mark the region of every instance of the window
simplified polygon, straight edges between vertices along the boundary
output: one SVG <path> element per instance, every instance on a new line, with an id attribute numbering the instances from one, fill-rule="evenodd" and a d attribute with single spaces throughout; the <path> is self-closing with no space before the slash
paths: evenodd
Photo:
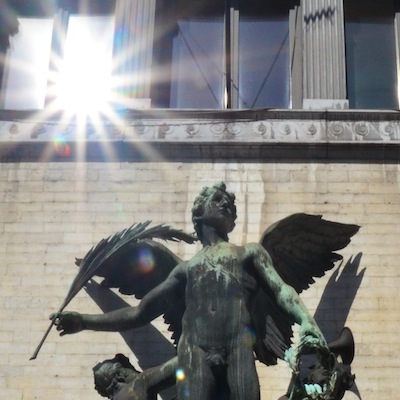
<path id="1" fill-rule="evenodd" d="M 170 108 L 223 108 L 224 53 L 224 22 L 222 13 L 199 17 L 181 19 L 177 21 L 177 31 L 172 40 L 171 90 L 170 103 Z"/>
<path id="2" fill-rule="evenodd" d="M 53 75 L 52 81 L 49 85 L 49 92 L 54 94 L 54 108 L 72 111 L 87 109 L 99 110 L 106 105 L 101 103 L 110 99 L 112 88 L 112 56 L 114 25 L 114 19 L 110 16 L 91 16 L 74 14 L 69 17 L 67 33 L 65 39 L 64 54 L 59 60 Z"/>
<path id="3" fill-rule="evenodd" d="M 144 57 L 142 48 L 150 49 L 153 38 L 152 27 L 148 31 L 148 40 L 135 40 L 145 32 L 139 25 L 153 20 L 153 11 L 148 11 L 145 2 L 118 4 L 126 6 L 127 16 L 119 8 L 115 19 L 115 0 L 38 0 L 34 8 L 29 1 L 9 0 L 7 10 L 16 16 L 20 28 L 11 35 L 11 43 L 0 66 L 4 67 L 0 99 L 2 107 L 16 109 L 63 108 L 76 109 L 101 107 L 105 96 L 116 101 L 119 92 L 128 93 L 128 97 L 150 97 L 153 108 L 192 108 L 196 109 L 255 108 L 289 108 L 291 101 L 291 79 L 293 62 L 289 44 L 292 34 L 288 16 L 299 0 L 203 0 L 199 2 L 189 2 L 185 0 L 157 0 L 153 52 L 147 50 Z M 128 77 L 144 73 L 142 81 L 146 81 L 146 91 L 141 95 L 136 92 L 139 80 L 130 79 L 133 83 L 126 91 Z M 121 52 L 130 59 L 122 60 Z M 151 86 L 147 84 L 151 74 Z"/>
<path id="4" fill-rule="evenodd" d="M 9 42 L 0 50 L 5 55 L 2 59 L 1 102 L 0 107 L 11 109 L 40 109 L 47 105 L 65 109 L 89 107 L 100 107 L 100 102 L 111 95 L 112 53 L 114 30 L 114 13 L 115 1 L 105 0 L 59 0 L 58 2 L 41 0 L 34 8 L 29 2 L 19 1 L 4 3 L 1 12 L 16 20 L 16 29 L 8 32 L 0 32 L 4 36 L 10 36 Z"/>
<path id="5" fill-rule="evenodd" d="M 242 0 L 240 4 L 239 13 L 239 65 L 238 96 L 239 108 L 270 107 L 289 108 L 289 57 L 289 3 L 279 2 L 279 6 L 273 2 L 255 2 Z"/>
<path id="6" fill-rule="evenodd" d="M 5 66 L 2 81 L 2 93 L 1 102 L 2 108 L 11 109 L 38 109 L 43 108 L 45 100 L 51 46 L 51 42 L 53 27 L 53 18 L 18 18 L 18 33 L 11 37 L 8 49 L 5 56 Z"/>
<path id="7" fill-rule="evenodd" d="M 266 2 L 255 0 L 218 0 L 197 2 L 194 6 L 180 0 L 173 2 L 158 1 L 157 6 L 155 45 L 153 56 L 154 65 L 153 74 L 152 103 L 160 107 L 185 108 L 207 108 L 211 109 L 268 107 L 288 108 L 290 100 L 289 10 L 293 7 L 292 1 L 273 0 Z"/>
<path id="8" fill-rule="evenodd" d="M 363 109 L 399 108 L 397 66 L 395 20 L 397 8 L 397 1 L 389 0 L 346 0 L 345 4 L 345 32 L 346 52 L 347 88 L 350 108 Z"/>

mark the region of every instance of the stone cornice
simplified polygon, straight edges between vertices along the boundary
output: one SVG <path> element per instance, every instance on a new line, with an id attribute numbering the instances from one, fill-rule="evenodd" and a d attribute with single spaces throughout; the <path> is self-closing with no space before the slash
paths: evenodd
<path id="1" fill-rule="evenodd" d="M 260 110 L 200 111 L 184 110 L 152 110 L 121 112 L 117 122 L 105 119 L 83 126 L 73 121 L 63 119 L 60 113 L 44 118 L 42 113 L 19 111 L 0 111 L 0 161 L 43 160 L 43 153 L 46 148 L 46 161 L 76 161 L 84 143 L 85 161 L 106 161 L 104 148 L 108 146 L 120 160 L 135 161 L 158 160 L 162 159 L 190 161 L 201 160 L 221 161 L 225 160 L 296 161 L 398 162 L 400 158 L 400 113 L 396 111 L 340 111 Z M 151 147 L 152 151 L 140 151 L 144 144 Z M 68 152 L 59 150 L 67 148 Z"/>

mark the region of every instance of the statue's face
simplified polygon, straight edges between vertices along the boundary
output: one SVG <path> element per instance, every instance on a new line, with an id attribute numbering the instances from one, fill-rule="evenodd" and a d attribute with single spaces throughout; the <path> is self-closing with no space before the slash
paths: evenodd
<path id="1" fill-rule="evenodd" d="M 227 194 L 223 191 L 216 189 L 214 193 L 212 193 L 205 203 L 204 212 L 202 217 L 203 221 L 203 224 L 214 227 L 218 231 L 228 233 L 232 231 L 234 227 L 234 213 L 233 208 L 234 206 L 231 201 Z"/>
<path id="2" fill-rule="evenodd" d="M 96 383 L 106 388 L 110 385 L 121 369 L 122 367 L 120 363 L 118 362 L 114 362 L 116 363 L 109 362 L 111 363 L 106 363 L 100 367 L 100 369 L 95 373 Z"/>
<path id="3" fill-rule="evenodd" d="M 115 379 L 119 382 L 129 383 L 137 376 L 138 372 L 132 369 L 122 367 L 121 362 L 115 362 L 111 361 L 109 362 L 105 362 L 95 373 L 95 385 L 100 386 L 108 390 Z"/>

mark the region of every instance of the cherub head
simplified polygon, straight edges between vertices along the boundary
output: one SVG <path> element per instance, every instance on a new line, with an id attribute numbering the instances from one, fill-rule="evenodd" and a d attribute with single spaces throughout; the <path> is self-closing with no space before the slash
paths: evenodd
<path id="1" fill-rule="evenodd" d="M 227 192 L 225 183 L 219 182 L 210 187 L 204 187 L 200 193 L 195 199 L 192 211 L 192 220 L 198 237 L 202 242 L 202 227 L 205 220 L 205 216 L 207 216 L 207 222 L 210 221 L 210 217 L 214 214 L 215 219 L 221 228 L 220 234 L 227 240 L 227 234 L 233 230 L 237 216 L 235 202 L 235 197 L 233 193 Z"/>
<path id="2" fill-rule="evenodd" d="M 95 388 L 101 396 L 111 398 L 109 397 L 115 393 L 113 392 L 117 389 L 117 385 L 121 383 L 126 384 L 133 381 L 140 373 L 131 365 L 128 358 L 122 354 L 118 354 L 112 359 L 106 360 L 98 364 L 93 368 Z"/>

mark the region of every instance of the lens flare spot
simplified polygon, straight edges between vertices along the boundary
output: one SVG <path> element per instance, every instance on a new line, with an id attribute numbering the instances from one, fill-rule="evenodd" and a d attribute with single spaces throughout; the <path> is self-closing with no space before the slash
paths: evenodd
<path id="1" fill-rule="evenodd" d="M 154 270 L 155 264 L 155 260 L 153 255 L 151 251 L 147 248 L 142 248 L 134 261 L 134 262 L 139 273 L 144 275 L 150 273 Z"/>
<path id="2" fill-rule="evenodd" d="M 67 143 L 66 139 L 62 136 L 57 136 L 54 140 L 53 142 L 54 150 L 56 154 L 61 156 L 66 157 L 70 155 L 71 151 L 70 145 Z"/>
<path id="3" fill-rule="evenodd" d="M 176 379 L 179 381 L 183 381 L 185 378 L 185 374 L 183 370 L 181 369 L 177 369 L 176 372 Z"/>
<path id="4" fill-rule="evenodd" d="M 242 337 L 243 342 L 246 346 L 253 347 L 256 341 L 256 335 L 255 331 L 251 327 L 247 327 Z"/>

